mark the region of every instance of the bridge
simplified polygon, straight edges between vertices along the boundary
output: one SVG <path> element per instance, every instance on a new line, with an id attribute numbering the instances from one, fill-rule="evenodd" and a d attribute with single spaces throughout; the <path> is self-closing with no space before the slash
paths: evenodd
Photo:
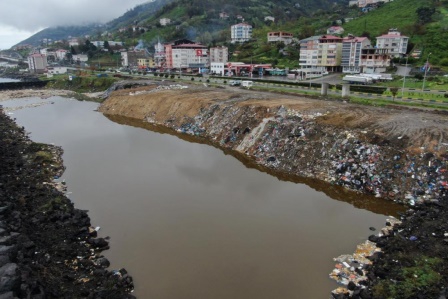
<path id="1" fill-rule="evenodd" d="M 6 55 L 0 54 L 0 59 L 9 61 L 18 63 L 18 62 L 22 60 L 20 59 L 11 57 Z"/>

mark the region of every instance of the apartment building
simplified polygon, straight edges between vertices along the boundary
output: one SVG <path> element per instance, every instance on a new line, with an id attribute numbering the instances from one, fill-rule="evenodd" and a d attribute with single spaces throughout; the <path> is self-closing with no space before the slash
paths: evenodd
<path id="1" fill-rule="evenodd" d="M 328 35 L 323 35 L 318 41 L 318 48 L 317 65 L 323 69 L 329 72 L 339 72 L 341 69 L 342 44 L 342 38 L 336 36 Z"/>
<path id="2" fill-rule="evenodd" d="M 370 40 L 366 37 L 357 37 L 350 35 L 342 39 L 342 47 L 341 64 L 343 73 L 361 73 L 361 53 L 362 49 L 366 47 L 371 45 Z"/>
<path id="3" fill-rule="evenodd" d="M 219 46 L 217 47 L 211 47 L 209 51 L 210 61 L 210 63 L 216 62 L 216 63 L 220 62 L 221 63 L 227 63 L 228 61 L 228 48 L 223 46 Z"/>
<path id="4" fill-rule="evenodd" d="M 407 48 L 409 40 L 409 37 L 403 35 L 395 28 L 393 28 L 388 31 L 388 33 L 377 37 L 376 48 L 387 49 L 389 54 L 394 57 L 401 57 L 407 53 Z"/>
<path id="5" fill-rule="evenodd" d="M 231 26 L 231 43 L 239 43 L 249 41 L 252 37 L 252 26 L 246 23 L 240 23 Z"/>
<path id="6" fill-rule="evenodd" d="M 360 64 L 363 72 L 366 73 L 378 73 L 385 72 L 390 65 L 391 61 L 391 57 L 388 52 L 388 49 L 384 49 L 371 47 L 366 47 L 361 50 L 361 60 Z"/>
<path id="7" fill-rule="evenodd" d="M 37 53 L 30 55 L 28 58 L 29 71 L 32 73 L 44 73 L 47 67 L 47 59 L 46 55 L 38 53 Z"/>

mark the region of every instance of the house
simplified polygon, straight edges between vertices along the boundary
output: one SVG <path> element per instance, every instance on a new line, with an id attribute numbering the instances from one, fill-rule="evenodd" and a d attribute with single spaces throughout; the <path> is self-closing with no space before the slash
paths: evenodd
<path id="1" fill-rule="evenodd" d="M 160 25 L 165 26 L 171 23 L 171 20 L 168 18 L 162 18 L 159 20 L 160 24 Z"/>
<path id="2" fill-rule="evenodd" d="M 165 57 L 160 67 L 165 68 L 169 68 L 169 69 L 173 68 L 173 47 L 176 46 L 184 44 L 195 44 L 195 42 L 187 39 L 181 39 L 175 41 L 171 43 L 168 43 L 164 45 L 164 53 Z"/>
<path id="3" fill-rule="evenodd" d="M 77 38 L 72 38 L 68 40 L 69 46 L 79 46 L 79 42 Z"/>
<path id="4" fill-rule="evenodd" d="M 241 20 L 243 21 L 244 19 L 242 15 L 236 15 L 236 19 Z"/>
<path id="5" fill-rule="evenodd" d="M 237 43 L 249 41 L 252 37 L 252 26 L 246 23 L 240 23 L 231 26 L 231 43 L 234 43 L 239 42 Z"/>
<path id="6" fill-rule="evenodd" d="M 78 62 L 76 63 L 81 63 L 89 61 L 88 60 L 88 56 L 85 54 L 75 54 L 77 55 L 73 55 L 72 58 L 75 63 Z"/>
<path id="7" fill-rule="evenodd" d="M 342 49 L 341 64 L 343 73 L 361 73 L 361 50 L 366 47 L 370 47 L 372 42 L 366 37 L 356 37 L 352 35 L 348 35 L 347 37 L 343 38 L 342 43 Z"/>
<path id="8" fill-rule="evenodd" d="M 266 16 L 264 19 L 265 23 L 266 21 L 270 21 L 275 22 L 275 18 L 271 16 Z"/>
<path id="9" fill-rule="evenodd" d="M 388 33 L 380 36 L 375 39 L 377 39 L 376 46 L 378 48 L 388 49 L 388 54 L 394 57 L 401 57 L 407 53 L 407 48 L 409 40 L 409 37 L 403 35 L 395 28 L 393 28 L 388 31 Z"/>
<path id="10" fill-rule="evenodd" d="M 328 28 L 326 33 L 332 35 L 336 34 L 341 35 L 344 33 L 344 29 L 340 26 L 332 26 Z"/>
<path id="11" fill-rule="evenodd" d="M 219 15 L 220 20 L 221 19 L 225 19 L 229 18 L 229 15 L 225 12 L 220 12 Z"/>
<path id="12" fill-rule="evenodd" d="M 391 57 L 388 52 L 388 49 L 372 47 L 366 47 L 361 50 L 361 60 L 360 64 L 363 73 L 378 73 L 385 72 L 391 61 Z"/>
<path id="13" fill-rule="evenodd" d="M 68 68 L 66 67 L 59 66 L 56 66 L 52 67 L 48 67 L 47 71 L 49 72 L 47 73 L 53 75 L 58 74 L 66 74 L 68 70 Z"/>
<path id="14" fill-rule="evenodd" d="M 65 59 L 66 55 L 69 51 L 63 49 L 59 49 L 55 51 L 57 60 L 61 60 Z"/>
<path id="15" fill-rule="evenodd" d="M 227 63 L 228 61 L 228 48 L 224 46 L 219 46 L 217 47 L 211 47 L 209 51 L 210 59 L 210 63 Z"/>
<path id="16" fill-rule="evenodd" d="M 32 73 L 37 73 L 39 74 L 44 73 L 47 67 L 47 59 L 46 55 L 37 53 L 30 55 L 28 58 L 29 71 Z"/>
<path id="17" fill-rule="evenodd" d="M 292 42 L 293 38 L 293 34 L 291 33 L 279 31 L 280 32 L 268 32 L 267 35 L 267 41 L 270 42 L 282 42 L 286 44 L 290 44 Z"/>

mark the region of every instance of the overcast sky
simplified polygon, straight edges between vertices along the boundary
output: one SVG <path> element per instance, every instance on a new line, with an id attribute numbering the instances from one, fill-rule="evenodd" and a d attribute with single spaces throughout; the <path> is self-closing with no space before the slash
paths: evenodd
<path id="1" fill-rule="evenodd" d="M 148 2 L 148 0 L 77 0 L 73 1 L 57 0 L 0 0 L 0 49 L 7 49 L 45 28 L 60 25 L 83 25 L 92 22 L 106 22 L 120 16 L 137 5 L 143 3 Z"/>

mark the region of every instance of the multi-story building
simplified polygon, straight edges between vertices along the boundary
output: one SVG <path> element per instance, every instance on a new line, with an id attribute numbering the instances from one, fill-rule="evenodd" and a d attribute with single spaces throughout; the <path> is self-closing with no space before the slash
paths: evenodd
<path id="1" fill-rule="evenodd" d="M 152 57 L 148 57 L 146 58 L 138 58 L 137 61 L 139 69 L 155 68 L 154 59 Z"/>
<path id="2" fill-rule="evenodd" d="M 366 37 L 357 37 L 350 35 L 342 39 L 342 49 L 341 64 L 343 73 L 361 73 L 361 50 L 366 47 L 371 45 L 370 40 Z"/>
<path id="3" fill-rule="evenodd" d="M 318 59 L 318 51 L 319 39 L 323 36 L 319 35 L 317 36 L 313 36 L 299 41 L 300 45 L 300 52 L 299 65 L 300 65 L 302 69 L 307 68 L 315 68 L 317 67 Z"/>
<path id="4" fill-rule="evenodd" d="M 38 54 L 37 53 L 30 55 L 28 58 L 29 71 L 32 73 L 44 73 L 47 67 L 47 59 L 46 55 L 42 54 Z"/>
<path id="5" fill-rule="evenodd" d="M 401 33 L 396 29 L 394 28 L 389 30 L 387 34 L 377 37 L 376 47 L 378 48 L 387 49 L 389 54 L 394 57 L 401 57 L 407 53 L 407 48 L 409 40 L 409 37 L 401 35 Z"/>
<path id="6" fill-rule="evenodd" d="M 207 52 L 207 47 L 203 45 L 195 43 L 196 44 L 188 44 L 172 45 L 172 54 L 173 68 L 182 69 L 188 68 L 195 69 L 199 69 L 206 68 L 209 64 L 209 57 Z"/>
<path id="7" fill-rule="evenodd" d="M 361 50 L 361 60 L 360 64 L 364 73 L 378 73 L 385 72 L 390 65 L 391 57 L 388 52 L 388 49 L 375 48 L 367 46 Z"/>
<path id="8" fill-rule="evenodd" d="M 195 44 L 195 42 L 187 39 L 180 39 L 180 40 L 173 41 L 175 42 L 165 44 L 164 47 L 165 59 L 162 64 L 160 68 L 167 68 L 169 69 L 174 68 L 173 63 L 173 47 L 178 46 L 184 44 Z"/>
<path id="9" fill-rule="evenodd" d="M 217 62 L 223 63 L 227 63 L 228 61 L 228 48 L 223 46 L 220 46 L 216 47 L 211 47 L 209 51 L 210 61 L 210 63 L 215 63 L 213 62 L 219 63 Z"/>
<path id="10" fill-rule="evenodd" d="M 165 26 L 171 23 L 171 20 L 168 18 L 162 18 L 159 20 L 160 24 L 160 25 Z"/>
<path id="11" fill-rule="evenodd" d="M 252 37 L 252 26 L 246 23 L 240 23 L 231 26 L 231 43 L 237 43 L 249 41 Z"/>
<path id="12" fill-rule="evenodd" d="M 293 34 L 291 33 L 279 31 L 280 32 L 268 32 L 267 35 L 267 41 L 270 42 L 282 42 L 285 44 L 289 44 L 292 42 L 293 38 Z"/>
<path id="13" fill-rule="evenodd" d="M 341 63 L 342 49 L 342 38 L 336 36 L 328 35 L 323 35 L 319 40 L 318 49 L 317 66 L 322 68 L 329 72 L 336 72 L 340 71 L 341 67 L 340 68 Z"/>
<path id="14" fill-rule="evenodd" d="M 133 68 L 138 66 L 138 59 L 145 59 L 149 57 L 145 51 L 128 51 L 126 52 L 121 52 L 121 56 L 122 66 L 127 67 Z"/>

